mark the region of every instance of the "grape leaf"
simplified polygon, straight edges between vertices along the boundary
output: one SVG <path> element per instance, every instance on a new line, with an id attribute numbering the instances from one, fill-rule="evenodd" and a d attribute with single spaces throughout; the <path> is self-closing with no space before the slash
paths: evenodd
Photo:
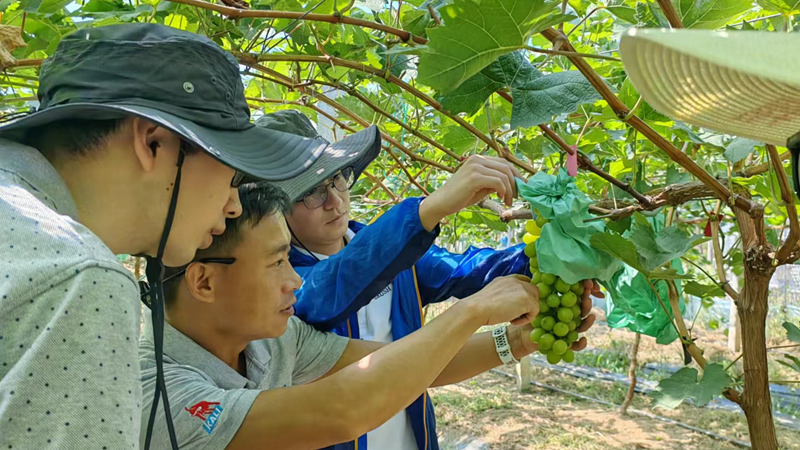
<path id="1" fill-rule="evenodd" d="M 692 281 L 687 283 L 683 287 L 683 289 L 686 294 L 702 298 L 713 297 L 724 297 L 725 293 L 719 286 L 713 285 L 706 285 Z"/>
<path id="2" fill-rule="evenodd" d="M 789 322 L 783 322 L 783 326 L 787 331 L 787 338 L 791 341 L 800 344 L 800 328 L 793 324 Z"/>
<path id="3" fill-rule="evenodd" d="M 684 399 L 691 399 L 696 406 L 703 406 L 709 403 L 713 397 L 721 394 L 722 390 L 732 382 L 721 364 L 707 364 L 702 378 L 698 383 L 698 373 L 696 369 L 687 367 L 682 368 L 667 378 L 660 381 L 656 391 L 652 394 L 655 400 L 655 405 L 669 409 L 673 409 L 680 405 Z"/>
<path id="4" fill-rule="evenodd" d="M 432 20 L 432 18 L 429 12 L 425 10 L 412 10 L 404 13 L 401 19 L 402 28 L 407 31 L 415 35 L 424 36 L 427 27 Z"/>
<path id="5" fill-rule="evenodd" d="M 591 236 L 590 241 L 593 247 L 597 249 L 605 252 L 618 259 L 637 270 L 646 277 L 650 278 L 650 272 L 642 263 L 641 258 L 635 246 L 631 241 L 620 235 L 605 231 L 604 233 L 598 233 Z"/>
<path id="6" fill-rule="evenodd" d="M 738 137 L 730 142 L 726 147 L 724 154 L 724 157 L 733 164 L 738 162 L 745 158 L 754 151 L 755 147 L 764 145 L 756 141 L 749 139 Z"/>
<path id="7" fill-rule="evenodd" d="M 444 135 L 440 141 L 442 145 L 452 150 L 459 155 L 475 149 L 478 138 L 463 127 L 458 125 L 454 125 L 447 128 Z"/>
<path id="8" fill-rule="evenodd" d="M 606 10 L 620 19 L 631 24 L 636 25 L 639 23 L 636 17 L 636 10 L 628 6 L 620 5 L 614 6 L 608 6 Z"/>
<path id="9" fill-rule="evenodd" d="M 514 100 L 512 113 L 511 128 L 535 126 L 552 120 L 553 116 L 561 114 L 574 112 L 580 104 L 589 103 L 601 99 L 600 95 L 583 74 L 577 71 L 562 71 L 529 80 L 522 85 L 512 86 L 512 96 Z"/>
<path id="10" fill-rule="evenodd" d="M 689 236 L 675 226 L 665 227 L 656 234 L 648 220 L 639 214 L 634 215 L 635 222 L 630 233 L 630 238 L 643 260 L 643 264 L 652 272 L 665 263 L 683 255 L 695 245 L 695 241 L 700 236 Z"/>
<path id="11" fill-rule="evenodd" d="M 544 76 L 533 67 L 521 52 L 514 52 L 500 57 L 478 73 L 467 80 L 454 90 L 446 94 L 436 94 L 435 99 L 441 103 L 444 109 L 454 114 L 464 112 L 471 116 L 477 112 L 492 93 L 503 87 L 520 85 L 528 80 Z"/>
<path id="12" fill-rule="evenodd" d="M 756 3 L 766 11 L 780 13 L 787 16 L 790 15 L 794 15 L 800 13 L 800 0 L 756 0 Z"/>
<path id="13" fill-rule="evenodd" d="M 441 92 L 451 91 L 494 61 L 500 56 L 523 48 L 529 36 L 538 31 L 573 18 L 575 16 L 557 13 L 559 0 L 533 0 L 529 1 L 507 0 L 482 0 L 480 4 L 473 0 L 457 0 L 452 4 L 440 9 L 445 25 L 428 30 L 429 43 L 420 57 L 418 79 L 422 83 L 430 86 Z"/>
<path id="14" fill-rule="evenodd" d="M 752 0 L 671 0 L 685 28 L 714 29 L 720 28 L 752 7 Z"/>

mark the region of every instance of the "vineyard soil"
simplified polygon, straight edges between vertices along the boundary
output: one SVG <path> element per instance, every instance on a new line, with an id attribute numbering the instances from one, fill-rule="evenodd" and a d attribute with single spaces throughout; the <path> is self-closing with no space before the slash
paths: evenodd
<path id="1" fill-rule="evenodd" d="M 549 449 L 578 450 L 627 449 L 682 449 L 697 450 L 713 448 L 717 450 L 737 449 L 741 447 L 672 425 L 642 417 L 621 417 L 616 410 L 537 387 L 526 393 L 517 393 L 514 380 L 496 374 L 488 373 L 456 385 L 437 388 L 431 392 L 436 407 L 439 431 L 445 442 L 443 448 L 455 450 L 458 446 L 446 443 L 467 439 L 480 440 L 491 450 Z M 703 410 L 699 415 L 695 407 L 684 405 L 673 411 L 649 408 L 650 399 L 637 394 L 631 408 L 647 411 L 732 438 L 747 441 L 747 425 L 743 414 L 709 410 Z M 547 384 L 596 397 L 599 389 L 608 388 L 534 367 L 533 378 Z M 800 449 L 800 432 L 785 429 L 777 426 L 778 441 L 783 449 Z M 620 388 L 620 395 L 624 395 L 624 388 Z"/>

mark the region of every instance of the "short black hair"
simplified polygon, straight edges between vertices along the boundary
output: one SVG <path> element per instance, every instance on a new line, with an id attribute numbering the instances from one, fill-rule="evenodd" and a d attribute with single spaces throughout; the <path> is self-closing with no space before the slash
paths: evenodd
<path id="1" fill-rule="evenodd" d="M 118 119 L 96 120 L 72 119 L 61 120 L 37 127 L 32 128 L 25 133 L 24 143 L 45 153 L 58 150 L 69 156 L 85 156 L 105 144 L 110 136 L 120 130 L 126 118 Z"/>
<path id="2" fill-rule="evenodd" d="M 285 214 L 289 212 L 292 206 L 287 194 L 279 188 L 264 182 L 242 184 L 238 189 L 239 196 L 242 207 L 242 213 L 238 218 L 226 220 L 226 228 L 222 235 L 214 236 L 212 244 L 209 248 L 196 252 L 193 262 L 207 258 L 229 258 L 231 251 L 241 242 L 241 232 L 245 226 L 252 228 L 256 226 L 265 218 L 277 213 Z M 168 306 L 177 296 L 179 282 L 183 275 L 182 274 L 173 278 L 164 285 L 165 302 Z M 187 265 L 176 268 L 166 268 L 165 279 L 186 269 Z"/>

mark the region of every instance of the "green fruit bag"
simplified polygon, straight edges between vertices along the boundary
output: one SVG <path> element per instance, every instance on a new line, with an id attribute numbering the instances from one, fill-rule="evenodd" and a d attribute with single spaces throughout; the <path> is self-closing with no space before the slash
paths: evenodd
<path id="1" fill-rule="evenodd" d="M 621 262 L 607 254 L 594 249 L 590 243 L 590 238 L 593 234 L 605 232 L 605 222 L 601 220 L 589 222 L 583 221 L 592 217 L 587 210 L 592 201 L 576 187 L 574 178 L 569 176 L 565 170 L 561 169 L 556 176 L 539 171 L 525 183 L 517 179 L 518 194 L 530 203 L 532 209 L 549 221 L 541 230 L 541 236 L 535 243 L 539 267 L 542 272 L 556 275 L 566 282 L 571 284 L 588 279 L 595 279 L 602 282 L 609 281 L 621 267 Z"/>

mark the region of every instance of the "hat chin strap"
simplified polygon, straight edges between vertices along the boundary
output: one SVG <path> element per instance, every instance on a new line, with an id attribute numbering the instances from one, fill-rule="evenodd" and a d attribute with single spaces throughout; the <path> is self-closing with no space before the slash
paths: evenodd
<path id="1" fill-rule="evenodd" d="M 163 369 L 164 302 L 163 281 L 165 269 L 162 259 L 171 229 L 176 209 L 181 178 L 181 170 L 185 156 L 184 152 L 180 150 L 177 162 L 177 172 L 174 184 L 174 188 L 169 207 L 165 225 L 161 237 L 156 257 L 146 256 L 146 275 L 151 287 L 147 294 L 150 298 L 150 302 L 157 373 L 155 392 L 147 427 L 144 450 L 149 450 L 151 442 L 154 423 L 159 401 L 163 397 L 165 416 L 172 450 L 179 450 L 168 398 Z"/>

